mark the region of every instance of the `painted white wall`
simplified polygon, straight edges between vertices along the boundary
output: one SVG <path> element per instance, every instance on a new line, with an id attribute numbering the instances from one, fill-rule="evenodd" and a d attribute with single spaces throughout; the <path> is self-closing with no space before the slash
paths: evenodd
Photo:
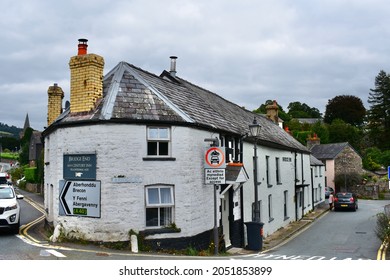
<path id="1" fill-rule="evenodd" d="M 59 128 L 45 138 L 45 206 L 49 211 L 47 218 L 49 222 L 53 222 L 54 226 L 61 223 L 68 232 L 74 231 L 85 239 L 99 241 L 128 240 L 128 233 L 131 229 L 136 231 L 145 230 L 145 186 L 152 184 L 169 184 L 174 186 L 175 208 L 175 225 L 181 229 L 181 233 L 174 233 L 154 235 L 153 238 L 192 236 L 213 228 L 213 186 L 204 184 L 204 157 L 205 149 L 210 144 L 203 139 L 217 136 L 208 132 L 186 127 L 171 127 L 172 141 L 172 155 L 176 161 L 143 161 L 146 154 L 146 126 L 142 125 L 118 124 L 100 124 L 87 126 Z M 63 179 L 63 155 L 71 153 L 96 153 L 97 159 L 97 180 L 101 180 L 101 218 L 66 216 L 59 216 L 59 181 Z M 119 175 L 141 178 L 142 183 L 113 183 L 111 179 Z"/>
<path id="2" fill-rule="evenodd" d="M 312 166 L 313 174 L 313 182 L 314 202 L 314 206 L 315 206 L 325 201 L 325 186 L 326 188 L 325 181 L 325 167 L 324 165 L 322 166 Z"/>
<path id="3" fill-rule="evenodd" d="M 302 168 L 301 157 L 303 160 L 303 175 L 304 183 L 311 184 L 310 157 L 308 154 L 303 154 L 282 150 L 261 146 L 257 146 L 258 166 L 258 180 L 261 184 L 258 188 L 258 197 L 261 202 L 261 220 L 264 224 L 264 238 L 295 220 L 296 211 L 295 208 L 295 186 L 294 181 L 297 175 L 298 183 L 302 183 Z M 253 143 L 244 143 L 243 151 L 244 165 L 250 177 L 249 181 L 244 186 L 244 222 L 251 221 L 252 217 L 252 204 L 254 200 L 253 162 L 253 153 L 254 155 Z M 305 188 L 304 214 L 311 210 L 311 186 Z M 276 176 L 276 158 L 279 158 L 281 183 L 277 185 Z M 266 156 L 269 156 L 269 165 L 270 183 L 272 187 L 268 186 L 266 180 Z M 287 201 L 287 219 L 284 214 L 284 192 L 287 191 L 288 198 Z M 269 208 L 268 198 L 272 194 L 272 216 L 270 220 L 268 206 Z M 297 156 L 297 174 L 295 174 L 295 156 Z M 302 208 L 298 209 L 299 219 L 302 215 Z"/>

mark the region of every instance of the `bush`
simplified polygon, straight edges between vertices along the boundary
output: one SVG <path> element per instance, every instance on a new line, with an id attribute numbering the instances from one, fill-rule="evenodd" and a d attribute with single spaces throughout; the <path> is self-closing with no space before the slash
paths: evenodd
<path id="1" fill-rule="evenodd" d="M 38 181 L 38 172 L 36 167 L 31 167 L 29 168 L 25 168 L 24 173 L 26 181 L 30 183 L 37 183 Z"/>
<path id="2" fill-rule="evenodd" d="M 16 153 L 4 152 L 5 153 L 1 153 L 1 158 L 12 160 L 18 160 L 19 156 L 20 155 Z"/>
<path id="3" fill-rule="evenodd" d="M 384 213 L 380 213 L 378 214 L 377 215 L 377 223 L 375 231 L 377 236 L 381 241 L 386 241 L 384 240 L 390 241 L 390 218 Z"/>

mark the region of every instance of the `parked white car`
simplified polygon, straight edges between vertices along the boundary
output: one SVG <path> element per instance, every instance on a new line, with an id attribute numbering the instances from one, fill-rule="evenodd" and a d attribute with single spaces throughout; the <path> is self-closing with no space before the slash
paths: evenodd
<path id="1" fill-rule="evenodd" d="M 16 195 L 14 188 L 6 183 L 7 184 L 0 184 L 0 229 L 6 229 L 11 230 L 15 233 L 19 233 L 20 221 L 20 207 L 17 199 L 22 199 L 25 197 L 22 195 Z"/>

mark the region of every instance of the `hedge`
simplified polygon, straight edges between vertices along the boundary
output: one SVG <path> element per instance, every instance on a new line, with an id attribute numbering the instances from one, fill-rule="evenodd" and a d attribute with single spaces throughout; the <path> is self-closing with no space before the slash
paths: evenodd
<path id="1" fill-rule="evenodd" d="M 37 183 L 38 181 L 38 172 L 36 167 L 28 167 L 30 168 L 25 168 L 24 173 L 25 178 L 27 182 L 32 183 Z"/>

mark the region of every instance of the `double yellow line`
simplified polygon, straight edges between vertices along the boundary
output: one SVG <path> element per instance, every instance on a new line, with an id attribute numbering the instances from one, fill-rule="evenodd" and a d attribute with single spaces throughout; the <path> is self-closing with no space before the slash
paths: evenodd
<path id="1" fill-rule="evenodd" d="M 386 260 L 386 253 L 388 246 L 388 242 L 386 241 L 384 241 L 380 247 L 377 254 L 377 260 Z"/>
<path id="2" fill-rule="evenodd" d="M 22 228 L 19 229 L 19 233 L 32 241 L 36 243 L 40 243 L 42 242 L 38 240 L 31 236 L 28 232 L 30 228 L 39 223 L 45 219 L 46 212 L 45 211 L 41 206 L 37 204 L 32 200 L 28 198 L 25 197 L 24 200 L 26 201 L 32 206 L 36 209 L 43 214 L 43 215 L 27 224 L 20 227 Z"/>

